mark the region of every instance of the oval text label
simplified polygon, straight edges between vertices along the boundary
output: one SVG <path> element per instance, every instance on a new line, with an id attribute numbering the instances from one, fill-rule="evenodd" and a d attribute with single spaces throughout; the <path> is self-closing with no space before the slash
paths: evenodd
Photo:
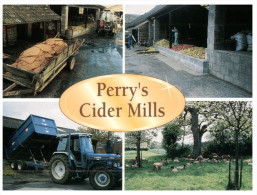
<path id="1" fill-rule="evenodd" d="M 62 111 L 68 118 L 81 125 L 101 130 L 130 132 L 134 131 L 150 129 L 166 124 L 176 118 L 183 110 L 185 106 L 185 99 L 182 93 L 174 86 L 164 81 L 151 77 L 141 75 L 125 74 L 113 74 L 115 75 L 110 75 L 95 77 L 82 81 L 68 88 L 62 95 L 60 99 L 60 107 Z"/>

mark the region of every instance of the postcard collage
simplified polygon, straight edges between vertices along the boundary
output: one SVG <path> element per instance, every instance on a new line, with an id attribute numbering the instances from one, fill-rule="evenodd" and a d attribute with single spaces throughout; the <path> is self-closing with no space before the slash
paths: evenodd
<path id="1" fill-rule="evenodd" d="M 20 192 L 32 193 L 45 191 L 66 193 L 71 190 L 80 193 L 87 191 L 98 193 L 99 191 L 125 193 L 157 192 L 166 193 L 235 193 L 233 192 L 252 194 L 256 193 L 256 120 L 253 116 L 256 111 L 256 95 L 254 90 L 256 83 L 256 52 L 253 47 L 256 43 L 256 2 L 252 0 L 238 1 L 185 1 L 107 0 L 86 1 L 76 0 L 75 1 L 37 2 L 27 1 L 1 2 L 2 40 L 1 83 L 2 88 L 1 103 L 2 144 L 1 169 L 1 190 L 3 194 Z"/>

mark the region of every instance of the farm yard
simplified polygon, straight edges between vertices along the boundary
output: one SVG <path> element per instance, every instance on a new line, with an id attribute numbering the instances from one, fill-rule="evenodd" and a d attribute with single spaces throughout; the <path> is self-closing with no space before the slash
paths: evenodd
<path id="1" fill-rule="evenodd" d="M 177 167 L 182 166 L 191 161 L 186 161 L 182 158 L 178 158 L 180 162 L 175 163 L 169 158 L 168 160 L 169 164 L 163 167 L 158 171 L 153 171 L 153 163 L 162 161 L 160 160 L 166 158 L 166 156 L 159 154 L 151 152 L 145 151 L 142 152 L 142 157 L 147 159 L 148 162 L 142 162 L 142 168 L 132 168 L 132 163 L 129 162 L 130 159 L 134 159 L 136 155 L 136 151 L 126 151 L 125 156 L 126 156 L 125 163 L 130 167 L 126 167 L 125 174 L 125 190 L 226 190 L 228 179 L 228 175 L 229 165 L 221 160 L 220 163 L 198 163 L 191 166 L 186 166 L 186 168 L 175 173 L 171 172 L 171 166 Z M 243 180 L 241 190 L 252 190 L 252 166 L 249 166 L 245 161 L 243 164 Z M 232 163 L 232 170 L 234 167 L 234 163 Z M 249 159 L 249 157 L 245 157 L 244 159 Z"/>

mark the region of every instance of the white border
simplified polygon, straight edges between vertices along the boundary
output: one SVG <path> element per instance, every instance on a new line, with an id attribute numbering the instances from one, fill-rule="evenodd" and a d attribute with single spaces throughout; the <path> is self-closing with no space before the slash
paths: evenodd
<path id="1" fill-rule="evenodd" d="M 206 193 L 213 195 L 217 193 L 229 195 L 236 194 L 243 194 L 248 195 L 257 194 L 257 190 L 256 187 L 257 183 L 256 164 L 257 160 L 256 149 L 257 144 L 256 143 L 257 139 L 256 134 L 256 109 L 257 107 L 256 92 L 254 88 L 256 84 L 256 52 L 255 48 L 256 44 L 256 21 L 257 17 L 256 12 L 256 0 L 214 0 L 161 0 L 157 1 L 151 0 L 96 0 L 92 1 L 75 0 L 71 1 L 65 0 L 55 0 L 54 2 L 49 0 L 45 0 L 44 2 L 37 2 L 30 0 L 25 0 L 21 2 L 20 0 L 12 0 L 11 2 L 7 0 L 2 0 L 0 4 L 1 4 L 0 13 L 1 19 L 0 23 L 2 27 L 2 5 L 5 4 L 125 4 L 142 4 L 207 4 L 253 4 L 253 98 L 235 98 L 231 99 L 225 98 L 187 98 L 186 101 L 253 101 L 253 160 L 254 164 L 253 169 L 253 191 L 121 191 L 81 191 L 76 191 L 76 194 L 80 194 L 91 193 L 96 194 L 100 193 L 111 194 L 116 194 L 118 193 L 127 194 L 131 193 L 136 194 L 143 194 L 141 193 L 154 194 L 158 193 L 167 194 L 171 194 L 181 195 L 186 193 L 190 193 L 190 195 L 206 195 Z M 0 182 L 0 186 L 2 194 L 9 194 L 11 195 L 16 193 L 29 195 L 32 194 L 34 195 L 35 192 L 39 195 L 47 193 L 45 191 L 2 191 L 2 178 L 2 143 L 1 145 L 1 154 L 0 158 L 1 167 L 0 172 L 1 176 Z M 20 99 L 18 98 L 2 100 L 2 68 L 1 69 L 0 83 L 1 87 L 0 98 L 1 103 L 0 110 L 1 117 L 0 118 L 0 124 L 2 124 L 2 102 L 13 102 L 17 101 L 22 102 L 38 101 L 42 101 L 42 99 L 33 98 L 29 99 Z M 64 195 L 69 194 L 72 192 L 62 191 L 49 191 L 50 194 L 57 193 L 61 193 Z M 123 67 L 124 73 L 125 51 L 123 47 Z M 44 99 L 44 101 L 56 101 L 56 99 Z M 2 59 L 2 46 L 1 45 L 0 54 L 0 58 Z M 0 38 L 2 42 L 2 31 L 1 29 Z M 0 134 L 0 138 L 2 141 L 2 130 Z M 123 27 L 123 34 L 125 31 L 125 24 Z M 123 143 L 123 159 L 124 157 L 124 145 Z M 2 60 L 1 61 L 0 66 L 2 67 Z M 123 176 L 123 183 L 124 181 L 124 173 Z M 123 41 L 124 39 L 124 33 L 123 35 Z M 123 138 L 124 141 L 124 135 Z M 123 187 L 124 190 L 124 184 Z"/>

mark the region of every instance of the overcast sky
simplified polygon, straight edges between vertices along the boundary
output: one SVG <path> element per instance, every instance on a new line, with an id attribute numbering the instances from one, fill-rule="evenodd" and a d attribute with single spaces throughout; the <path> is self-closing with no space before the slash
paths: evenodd
<path id="1" fill-rule="evenodd" d="M 80 125 L 72 121 L 65 116 L 61 111 L 59 107 L 59 101 L 57 100 L 49 101 L 45 100 L 41 101 L 35 100 L 33 98 L 33 102 L 29 101 L 6 102 L 3 102 L 3 116 L 7 116 L 15 118 L 24 120 L 31 114 L 32 114 L 55 120 L 56 125 L 60 127 L 63 127 L 77 130 L 77 129 Z"/>
<path id="2" fill-rule="evenodd" d="M 77 130 L 81 125 L 78 124 L 74 122 L 68 118 L 64 115 L 59 107 L 59 101 L 58 99 L 54 100 L 47 99 L 41 100 L 37 99 L 33 99 L 33 101 L 28 100 L 16 101 L 17 102 L 9 101 L 3 101 L 3 116 L 6 116 L 24 120 L 27 119 L 30 114 L 31 114 L 51 119 L 53 119 L 58 127 L 63 127 L 65 128 Z M 123 133 L 117 132 L 115 132 L 115 134 L 121 137 L 123 137 Z"/>
<path id="3" fill-rule="evenodd" d="M 125 8 L 125 14 L 134 14 L 141 15 L 149 11 L 154 7 L 157 5 L 126 5 Z"/>
<path id="4" fill-rule="evenodd" d="M 65 116 L 61 111 L 59 107 L 59 101 L 57 100 L 41 100 L 33 99 L 33 101 L 25 100 L 13 102 L 14 101 L 4 101 L 3 104 L 3 116 L 6 116 L 24 120 L 31 114 L 32 114 L 55 120 L 56 125 L 60 127 L 68 128 L 72 129 L 77 130 L 80 125 L 72 121 Z M 185 144 L 192 144 L 193 140 L 192 135 L 188 135 L 190 136 L 186 136 L 184 140 Z M 159 142 L 163 141 L 162 140 L 162 128 L 160 128 L 160 129 L 157 134 L 159 135 L 153 139 Z M 202 141 L 207 141 L 208 139 L 208 133 L 205 133 Z M 121 133 L 116 132 L 115 134 L 119 134 L 119 136 L 122 136 Z"/>

